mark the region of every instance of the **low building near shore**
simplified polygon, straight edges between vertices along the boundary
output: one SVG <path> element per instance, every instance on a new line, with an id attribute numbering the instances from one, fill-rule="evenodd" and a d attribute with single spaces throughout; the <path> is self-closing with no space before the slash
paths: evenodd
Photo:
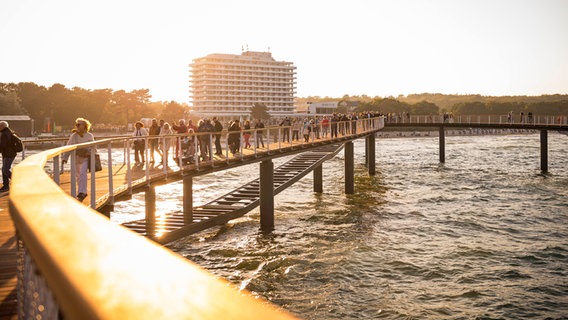
<path id="1" fill-rule="evenodd" d="M 27 115 L 0 115 L 0 121 L 4 121 L 8 122 L 10 129 L 16 132 L 17 135 L 21 137 L 29 137 L 33 136 L 34 128 L 34 120 Z"/>

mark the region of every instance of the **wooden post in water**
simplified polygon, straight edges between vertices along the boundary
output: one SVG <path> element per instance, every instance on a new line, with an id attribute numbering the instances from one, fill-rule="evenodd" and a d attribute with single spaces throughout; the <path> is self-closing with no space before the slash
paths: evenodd
<path id="1" fill-rule="evenodd" d="M 314 192 L 318 193 L 322 193 L 323 191 L 323 170 L 322 168 L 323 164 L 318 165 L 313 171 L 313 178 Z"/>
<path id="2" fill-rule="evenodd" d="M 443 126 L 440 126 L 439 129 L 439 158 L 441 163 L 445 163 L 445 130 Z"/>
<path id="3" fill-rule="evenodd" d="M 190 225 L 193 221 L 193 183 L 192 176 L 188 175 L 183 175 L 183 209 L 184 225 Z"/>
<path id="4" fill-rule="evenodd" d="M 352 141 L 346 142 L 344 147 L 345 167 L 345 194 L 354 194 L 354 147 Z"/>
<path id="5" fill-rule="evenodd" d="M 151 239 L 155 238 L 156 228 L 155 218 L 156 206 L 156 198 L 155 189 L 152 185 L 147 185 L 145 192 L 145 212 L 146 232 L 146 236 Z"/>
<path id="6" fill-rule="evenodd" d="M 366 136 L 365 139 L 365 166 L 368 167 L 369 167 L 369 152 L 370 140 L 370 136 Z"/>
<path id="7" fill-rule="evenodd" d="M 261 229 L 265 231 L 269 231 L 274 229 L 274 194 L 273 173 L 274 165 L 272 160 L 265 160 L 260 163 L 260 217 Z"/>
<path id="8" fill-rule="evenodd" d="M 368 163 L 368 171 L 370 176 L 374 176 L 376 172 L 376 168 L 375 157 L 376 159 L 375 150 L 375 134 L 373 133 L 369 135 L 368 134 L 366 141 L 368 140 L 368 144 L 367 151 L 368 155 L 366 156 Z"/>
<path id="9" fill-rule="evenodd" d="M 543 172 L 547 172 L 548 170 L 548 141 L 547 130 L 541 130 L 540 133 L 540 140 L 541 160 L 541 171 Z"/>

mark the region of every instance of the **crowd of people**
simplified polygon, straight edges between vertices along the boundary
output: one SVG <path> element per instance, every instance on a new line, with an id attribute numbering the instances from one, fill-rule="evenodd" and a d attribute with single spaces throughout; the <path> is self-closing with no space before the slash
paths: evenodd
<path id="1" fill-rule="evenodd" d="M 147 160 L 149 165 L 162 165 L 167 167 L 171 149 L 173 149 L 173 160 L 178 161 L 190 162 L 196 154 L 204 161 L 210 160 L 214 156 L 223 156 L 224 150 L 221 143 L 223 131 L 227 130 L 225 150 L 236 156 L 244 149 L 268 147 L 268 138 L 287 143 L 298 141 L 308 142 L 317 139 L 334 138 L 356 132 L 358 123 L 353 120 L 383 116 L 378 113 L 369 112 L 365 113 L 334 114 L 323 116 L 297 117 L 287 117 L 264 121 L 260 119 L 246 120 L 235 119 L 223 125 L 217 117 L 200 119 L 195 126 L 191 120 L 181 119 L 170 124 L 164 120 L 152 119 L 148 129 L 142 121 L 137 121 L 131 134 L 135 166 L 144 166 Z M 12 147 L 13 132 L 6 121 L 0 121 L 0 152 L 3 158 L 2 173 L 3 184 L 0 192 L 9 191 L 12 164 L 17 154 Z M 87 196 L 87 174 L 91 148 L 76 149 L 74 161 L 78 189 L 77 199 L 82 202 Z M 67 144 L 79 144 L 94 141 L 94 135 L 90 132 L 92 125 L 86 118 L 77 118 Z M 62 155 L 62 169 L 68 161 L 71 152 Z M 145 159 L 147 147 L 149 159 Z M 185 136 L 175 136 L 175 134 L 185 134 Z M 156 164 L 158 155 L 161 161 Z"/>

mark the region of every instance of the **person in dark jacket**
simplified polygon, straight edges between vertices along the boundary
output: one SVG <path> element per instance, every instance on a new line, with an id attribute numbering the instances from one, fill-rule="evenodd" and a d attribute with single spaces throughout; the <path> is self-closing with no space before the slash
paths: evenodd
<path id="1" fill-rule="evenodd" d="M 10 182 L 12 174 L 11 169 L 13 163 L 17 154 L 13 147 L 12 136 L 13 138 L 13 133 L 9 127 L 8 122 L 4 121 L 0 121 L 0 152 L 2 155 L 2 177 L 3 185 L 1 189 L 0 187 L 0 192 L 8 192 L 10 188 Z"/>
<path id="2" fill-rule="evenodd" d="M 222 155 L 222 147 L 220 142 L 221 136 L 223 130 L 223 126 L 219 120 L 215 117 L 213 117 L 213 122 L 215 134 L 215 146 L 216 150 L 215 155 Z"/>
<path id="3" fill-rule="evenodd" d="M 239 152 L 240 148 L 240 130 L 241 132 L 240 123 L 238 119 L 231 122 L 228 128 L 229 133 L 228 136 L 228 141 L 227 139 L 228 146 L 232 154 L 234 155 Z"/>

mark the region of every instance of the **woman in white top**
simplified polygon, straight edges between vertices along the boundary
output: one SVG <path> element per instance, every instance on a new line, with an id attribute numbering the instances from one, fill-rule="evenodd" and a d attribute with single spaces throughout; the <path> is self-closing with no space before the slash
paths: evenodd
<path id="1" fill-rule="evenodd" d="M 145 148 L 145 140 L 144 138 L 148 136 L 148 132 L 146 128 L 144 128 L 144 124 L 140 121 L 135 123 L 135 129 L 132 135 L 140 138 L 134 140 L 134 149 L 135 161 L 136 165 L 144 164 L 145 160 L 144 158 Z"/>
<path id="2" fill-rule="evenodd" d="M 169 151 L 171 144 L 173 138 L 169 137 L 161 137 L 160 140 L 162 148 L 162 164 L 167 167 L 168 157 Z M 168 122 L 165 122 L 161 131 L 160 132 L 160 136 L 170 135 L 174 134 Z"/>
<path id="3" fill-rule="evenodd" d="M 90 148 L 76 149 L 75 166 L 78 189 L 77 200 L 82 201 L 87 197 L 87 173 L 88 159 L 90 156 Z M 79 144 L 94 141 L 94 136 L 89 132 L 91 124 L 87 119 L 81 118 L 77 118 L 75 122 L 75 128 L 71 131 L 73 132 L 68 141 L 67 145 Z M 67 163 L 70 153 L 65 153 L 62 158 L 62 163 L 63 165 Z"/>

